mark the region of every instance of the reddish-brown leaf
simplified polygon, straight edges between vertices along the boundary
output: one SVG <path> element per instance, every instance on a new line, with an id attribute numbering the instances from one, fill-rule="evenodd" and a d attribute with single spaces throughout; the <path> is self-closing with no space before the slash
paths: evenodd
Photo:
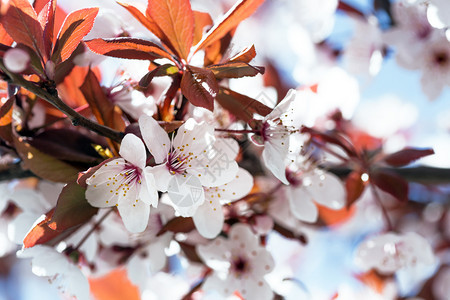
<path id="1" fill-rule="evenodd" d="M 117 130 L 122 131 L 125 129 L 125 125 L 124 121 L 120 118 L 115 117 L 116 112 L 113 103 L 109 101 L 100 85 L 100 84 L 96 76 L 92 70 L 89 70 L 83 83 L 80 88 L 80 89 L 98 121 L 101 124 Z"/>
<path id="2" fill-rule="evenodd" d="M 144 15 L 140 9 L 132 5 L 126 3 L 116 2 L 120 5 L 125 8 L 128 12 L 132 14 L 135 19 L 136 19 L 145 27 L 157 37 L 161 40 L 163 40 L 167 39 L 165 35 L 158 26 L 153 19 L 149 16 Z"/>
<path id="3" fill-rule="evenodd" d="M 186 66 L 183 75 L 181 82 L 181 90 L 183 94 L 193 105 L 205 108 L 213 112 L 214 104 L 214 100 L 219 90 L 219 87 L 212 71 L 196 67 L 190 66 Z"/>
<path id="4" fill-rule="evenodd" d="M 0 138 L 1 138 L 9 143 L 13 143 L 12 130 L 12 117 L 13 107 L 15 99 L 15 97 L 10 97 L 5 103 L 4 102 L 0 108 Z"/>
<path id="5" fill-rule="evenodd" d="M 370 174 L 370 181 L 376 185 L 380 189 L 390 194 L 403 203 L 408 201 L 408 183 L 404 179 L 397 175 L 387 171 L 376 171 Z"/>
<path id="6" fill-rule="evenodd" d="M 209 13 L 197 11 L 194 11 L 194 20 L 195 26 L 193 42 L 194 46 L 196 44 L 200 41 L 202 37 L 204 32 L 204 28 L 208 26 L 212 26 L 213 22 L 213 21 Z"/>
<path id="7" fill-rule="evenodd" d="M 252 45 L 252 46 L 243 50 L 239 53 L 233 56 L 229 61 L 232 62 L 239 62 L 250 63 L 250 62 L 256 55 L 256 51 L 254 45 Z"/>
<path id="8" fill-rule="evenodd" d="M 179 70 L 176 66 L 169 64 L 166 64 L 159 66 L 154 69 L 146 74 L 139 82 L 140 87 L 147 87 L 150 83 L 154 77 L 169 76 L 175 74 L 179 72 Z"/>
<path id="9" fill-rule="evenodd" d="M 96 214 L 98 209 L 91 206 L 87 201 L 85 197 L 85 188 L 82 187 L 75 182 L 71 182 L 63 188 L 60 194 L 53 214 L 48 223 L 49 228 L 57 231 L 61 231 L 83 224 Z"/>
<path id="10" fill-rule="evenodd" d="M 98 54 L 114 57 L 130 59 L 147 60 L 152 60 L 160 58 L 167 58 L 173 61 L 173 59 L 169 53 L 156 44 L 145 40 L 133 38 L 114 38 L 110 39 L 95 39 L 84 42 L 94 52 Z"/>
<path id="11" fill-rule="evenodd" d="M 164 33 L 167 37 L 171 47 L 182 59 L 187 59 L 193 42 L 194 34 L 194 15 L 189 0 L 152 0 L 148 2 L 147 13 L 155 21 L 158 26 Z"/>
<path id="12" fill-rule="evenodd" d="M 185 255 L 188 260 L 192 262 L 203 263 L 203 262 L 198 255 L 195 246 L 187 243 L 182 242 L 178 242 L 179 245 L 181 249 Z"/>
<path id="13" fill-rule="evenodd" d="M 58 35 L 52 56 L 52 61 L 58 64 L 69 58 L 72 53 L 77 47 L 83 38 L 89 33 L 93 26 L 94 22 L 99 10 L 98 8 L 86 8 L 71 13 L 67 16 L 61 29 Z"/>
<path id="14" fill-rule="evenodd" d="M 192 219 L 192 218 L 179 217 L 175 217 L 166 223 L 163 227 L 158 233 L 157 236 L 159 236 L 163 234 L 168 231 L 170 231 L 176 233 L 187 233 L 195 229 L 195 225 Z"/>
<path id="15" fill-rule="evenodd" d="M 44 40 L 46 48 L 47 53 L 50 55 L 52 50 L 54 39 L 55 16 L 57 6 L 56 4 L 56 0 L 50 0 L 48 3 L 48 9 L 46 21 L 44 28 Z"/>
<path id="16" fill-rule="evenodd" d="M 260 67 L 252 66 L 247 63 L 243 62 L 228 62 L 226 63 L 208 66 L 207 69 L 211 70 L 214 74 L 217 79 L 230 78 L 239 78 L 247 76 L 255 76 L 258 74 L 264 74 L 264 67 Z"/>
<path id="17" fill-rule="evenodd" d="M 259 6 L 265 1 L 263 0 L 240 0 L 222 17 L 220 21 L 211 28 L 203 37 L 201 41 L 194 47 L 193 53 L 197 52 L 198 50 L 202 49 L 223 37 L 227 33 L 235 27 L 242 21 L 254 13 Z"/>
<path id="18" fill-rule="evenodd" d="M 350 173 L 346 179 L 345 183 L 347 195 L 347 207 L 350 207 L 361 195 L 364 190 L 365 186 L 363 181 L 361 179 L 361 172 L 357 171 L 354 171 Z"/>
<path id="19" fill-rule="evenodd" d="M 424 149 L 407 148 L 391 154 L 384 157 L 382 161 L 383 161 L 389 165 L 396 167 L 406 166 L 407 165 L 421 158 L 427 156 L 432 155 L 434 154 L 434 150 L 430 148 Z"/>
<path id="20" fill-rule="evenodd" d="M 43 34 L 43 30 L 38 20 L 36 13 L 28 0 L 11 0 L 10 5 L 5 15 L 2 16 L 1 21 L 6 31 L 15 42 L 21 43 L 31 48 L 35 51 L 43 62 L 47 59 Z"/>
<path id="21" fill-rule="evenodd" d="M 255 99 L 249 97 L 233 91 L 227 88 L 221 87 L 218 94 L 216 99 L 220 105 L 232 113 L 236 117 L 241 120 L 248 122 L 253 118 L 254 114 L 265 116 L 269 114 L 273 110 Z"/>

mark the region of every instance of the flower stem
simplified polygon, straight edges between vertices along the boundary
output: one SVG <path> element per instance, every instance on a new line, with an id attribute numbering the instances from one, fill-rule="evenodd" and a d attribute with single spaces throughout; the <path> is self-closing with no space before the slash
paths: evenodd
<path id="1" fill-rule="evenodd" d="M 124 133 L 114 130 L 106 126 L 101 125 L 90 120 L 81 115 L 61 100 L 56 91 L 52 93 L 32 82 L 25 79 L 21 76 L 11 72 L 5 67 L 2 61 L 0 61 L 0 68 L 9 78 L 12 84 L 23 87 L 51 104 L 68 116 L 74 126 L 82 126 L 101 135 L 117 142 L 121 141 L 124 135 Z"/>
<path id="2" fill-rule="evenodd" d="M 224 129 L 220 129 L 216 128 L 215 131 L 219 132 L 223 132 L 237 134 L 255 133 L 259 133 L 261 131 L 257 130 L 246 130 L 244 129 L 240 130 Z"/>
<path id="3" fill-rule="evenodd" d="M 74 250 L 78 250 L 84 243 L 88 238 L 101 224 L 106 218 L 114 209 L 115 208 L 110 208 L 93 226 L 80 241 L 75 247 Z"/>

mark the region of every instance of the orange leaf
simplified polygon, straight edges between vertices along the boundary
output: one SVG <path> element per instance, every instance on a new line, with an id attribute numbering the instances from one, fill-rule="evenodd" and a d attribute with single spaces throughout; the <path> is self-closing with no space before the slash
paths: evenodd
<path id="1" fill-rule="evenodd" d="M 54 38 L 55 16 L 57 6 L 56 4 L 56 0 L 50 0 L 48 3 L 48 7 L 44 7 L 44 9 L 48 9 L 47 10 L 46 22 L 44 28 L 44 40 L 46 44 L 46 50 L 49 55 L 51 54 Z"/>
<path id="2" fill-rule="evenodd" d="M 193 42 L 194 34 L 194 15 L 189 0 L 153 0 L 148 2 L 147 12 L 168 38 L 169 45 L 182 59 L 187 59 Z"/>
<path id="3" fill-rule="evenodd" d="M 23 241 L 24 248 L 32 247 L 38 244 L 42 244 L 50 240 L 60 234 L 56 231 L 48 227 L 48 222 L 51 218 L 55 209 L 53 209 L 45 215 L 45 219 L 39 223 L 29 231 Z"/>
<path id="4" fill-rule="evenodd" d="M 167 39 L 165 35 L 154 21 L 150 16 L 145 16 L 141 11 L 141 10 L 136 7 L 126 3 L 116 2 L 120 5 L 133 15 L 134 18 L 136 19 L 151 32 L 161 40 Z"/>
<path id="5" fill-rule="evenodd" d="M 173 61 L 173 59 L 169 53 L 156 44 L 145 40 L 134 38 L 115 38 L 111 39 L 95 39 L 84 42 L 90 49 L 92 51 L 98 54 L 114 57 L 130 59 L 147 60 L 153 60 L 159 58 L 167 58 Z"/>
<path id="6" fill-rule="evenodd" d="M 13 43 L 13 39 L 10 37 L 4 28 L 2 24 L 0 24 L 0 44 L 6 45 L 9 46 Z"/>
<path id="7" fill-rule="evenodd" d="M 250 47 L 245 49 L 231 58 L 229 61 L 230 62 L 240 62 L 249 63 L 256 55 L 256 51 L 254 45 L 253 45 Z"/>
<path id="8" fill-rule="evenodd" d="M 350 173 L 346 179 L 345 183 L 347 195 L 347 207 L 350 207 L 361 195 L 364 190 L 365 186 L 364 183 L 361 178 L 362 173 L 358 171 L 354 171 Z"/>
<path id="9" fill-rule="evenodd" d="M 197 44 L 201 39 L 203 35 L 204 31 L 203 33 L 204 28 L 208 26 L 212 26 L 213 22 L 213 21 L 209 13 L 197 11 L 194 11 L 194 20 L 195 26 L 193 44 Z"/>
<path id="10" fill-rule="evenodd" d="M 318 207 L 320 218 L 329 226 L 340 224 L 344 222 L 354 215 L 356 209 L 355 205 L 350 208 L 345 207 L 339 210 L 334 210 L 322 205 L 316 203 L 317 208 Z"/>
<path id="11" fill-rule="evenodd" d="M 89 33 L 93 26 L 94 22 L 99 10 L 98 8 L 86 8 L 70 13 L 66 18 L 58 36 L 52 55 L 52 61 L 58 64 L 68 59 L 73 52 L 78 46 L 82 39 Z"/>
<path id="12" fill-rule="evenodd" d="M 33 49 L 42 61 L 45 61 L 47 58 L 46 54 L 42 28 L 39 22 L 35 11 L 28 0 L 11 0 L 10 5 L 5 15 L 0 19 L 6 31 L 17 43 L 21 43 Z"/>
<path id="13" fill-rule="evenodd" d="M 226 63 L 208 66 L 207 69 L 211 70 L 214 74 L 217 79 L 230 78 L 239 78 L 249 76 L 255 76 L 258 74 L 264 74 L 264 67 L 260 67 L 252 66 L 247 63 L 241 62 L 226 62 Z"/>
<path id="14" fill-rule="evenodd" d="M 140 295 L 139 290 L 136 286 L 132 284 L 128 278 L 126 270 L 122 269 L 117 269 L 102 277 L 96 278 L 89 278 L 89 280 L 91 291 L 97 300 L 121 300 L 125 299 L 130 300 L 140 300 Z"/>
<path id="15" fill-rule="evenodd" d="M 245 19 L 252 15 L 256 10 L 265 0 L 240 0 L 227 12 L 217 24 L 203 36 L 202 40 L 197 44 L 192 52 L 192 55 L 199 50 L 204 48 L 221 38 Z"/>

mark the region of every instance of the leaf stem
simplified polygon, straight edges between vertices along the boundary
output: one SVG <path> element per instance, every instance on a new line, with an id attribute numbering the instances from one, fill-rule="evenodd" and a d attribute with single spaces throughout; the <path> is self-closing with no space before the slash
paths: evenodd
<path id="1" fill-rule="evenodd" d="M 20 86 L 35 94 L 37 96 L 43 99 L 51 104 L 64 113 L 72 122 L 73 126 L 82 126 L 101 135 L 117 142 L 121 141 L 124 135 L 124 133 L 115 130 L 92 121 L 81 115 L 61 100 L 57 94 L 57 91 L 51 93 L 32 82 L 25 79 L 21 76 L 10 72 L 5 66 L 1 60 L 0 63 L 0 68 L 10 79 L 13 84 Z"/>

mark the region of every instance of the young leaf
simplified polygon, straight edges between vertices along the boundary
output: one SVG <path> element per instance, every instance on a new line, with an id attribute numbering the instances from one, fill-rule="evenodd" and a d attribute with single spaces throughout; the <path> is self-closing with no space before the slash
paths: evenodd
<path id="1" fill-rule="evenodd" d="M 52 229 L 58 231 L 62 231 L 84 223 L 97 213 L 98 209 L 90 206 L 85 197 L 85 188 L 81 187 L 75 182 L 71 182 L 63 188 L 60 194 L 52 217 L 49 221 L 48 226 Z"/>
<path id="2" fill-rule="evenodd" d="M 183 75 L 181 82 L 181 90 L 183 94 L 193 105 L 205 108 L 213 112 L 214 104 L 214 100 L 218 92 L 219 87 L 213 73 L 208 70 L 196 67 L 190 66 L 186 66 Z"/>
<path id="3" fill-rule="evenodd" d="M 161 40 L 167 40 L 167 38 L 155 22 L 150 16 L 146 16 L 136 7 L 126 3 L 116 2 L 120 5 L 133 15 L 134 18 L 136 19 L 145 27 L 157 37 Z"/>
<path id="4" fill-rule="evenodd" d="M 392 166 L 396 167 L 400 167 L 405 166 L 421 158 L 427 156 L 432 155 L 434 154 L 434 150 L 430 148 L 426 149 L 421 149 L 407 148 L 391 154 L 384 157 L 382 161 L 383 161 L 389 165 Z"/>
<path id="5" fill-rule="evenodd" d="M 242 21 L 254 13 L 259 6 L 265 1 L 263 0 L 240 0 L 222 17 L 220 21 L 216 24 L 204 35 L 202 39 L 193 49 L 192 54 L 193 54 L 199 50 L 204 48 L 221 38 L 227 33 L 235 27 Z"/>
<path id="6" fill-rule="evenodd" d="M 239 78 L 247 76 L 255 76 L 258 74 L 264 74 L 264 67 L 258 67 L 252 66 L 247 63 L 241 62 L 227 62 L 227 63 L 215 65 L 208 66 L 207 69 L 211 70 L 214 74 L 217 79 L 230 78 Z"/>
<path id="7" fill-rule="evenodd" d="M 101 39 L 100 38 L 87 41 L 85 43 L 89 48 L 92 51 L 98 54 L 120 58 L 144 60 L 152 60 L 160 58 L 166 58 L 173 61 L 173 59 L 169 53 L 156 44 L 145 40 L 134 38 L 123 38 Z"/>
<path id="8" fill-rule="evenodd" d="M 402 202 L 408 202 L 408 183 L 404 179 L 397 175 L 390 172 L 384 171 L 376 171 L 370 174 L 370 179 L 377 187 L 393 196 L 397 199 Z"/>
<path id="9" fill-rule="evenodd" d="M 179 70 L 176 66 L 169 64 L 165 64 L 155 68 L 155 69 L 149 72 L 139 81 L 139 85 L 144 88 L 148 86 L 154 77 L 167 76 L 169 76 L 175 74 L 179 72 Z"/>
<path id="10" fill-rule="evenodd" d="M 171 47 L 169 47 L 174 49 L 178 56 L 186 60 L 189 54 L 192 44 L 194 36 L 194 15 L 189 0 L 152 0 L 148 2 L 147 12 L 167 37 Z"/>
<path id="11" fill-rule="evenodd" d="M 59 233 L 55 231 L 48 227 L 48 222 L 51 218 L 54 210 L 53 209 L 45 215 L 45 218 L 29 231 L 23 241 L 24 248 L 28 248 L 32 247 L 36 245 L 45 243 L 56 237 Z"/>
<path id="12" fill-rule="evenodd" d="M 239 62 L 250 63 L 250 62 L 256 55 L 256 51 L 254 45 L 253 45 L 250 47 L 245 49 L 231 58 L 229 61 L 230 62 Z"/>
<path id="13" fill-rule="evenodd" d="M 38 20 L 36 13 L 28 0 L 11 0 L 10 5 L 5 15 L 1 16 L 1 21 L 6 31 L 15 42 L 24 44 L 32 49 L 36 52 L 42 61 L 46 61 L 47 57 L 46 54 L 42 28 Z"/>
<path id="14" fill-rule="evenodd" d="M 255 99 L 249 97 L 238 93 L 226 88 L 221 87 L 218 94 L 216 99 L 220 105 L 229 111 L 239 119 L 248 122 L 252 119 L 254 114 L 265 116 L 269 114 L 273 110 Z"/>
<path id="15" fill-rule="evenodd" d="M 48 7 L 47 10 L 48 10 L 46 18 L 47 21 L 44 27 L 44 40 L 46 48 L 47 53 L 50 55 L 51 53 L 54 40 L 55 15 L 57 6 L 56 4 L 56 0 L 51 0 L 47 3 Z"/>
<path id="16" fill-rule="evenodd" d="M 86 8 L 70 13 L 66 18 L 58 36 L 52 55 L 52 61 L 58 64 L 69 58 L 72 53 L 77 47 L 83 38 L 89 33 L 93 26 L 94 22 L 99 10 L 98 8 Z"/>

